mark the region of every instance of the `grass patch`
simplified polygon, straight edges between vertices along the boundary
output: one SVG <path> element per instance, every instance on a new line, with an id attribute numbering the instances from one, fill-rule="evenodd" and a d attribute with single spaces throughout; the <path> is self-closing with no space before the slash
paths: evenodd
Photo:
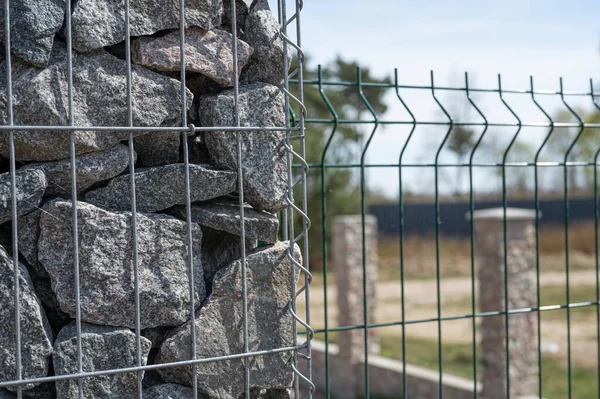
<path id="1" fill-rule="evenodd" d="M 568 397 L 568 390 L 567 367 L 557 359 L 544 354 L 542 361 L 542 392 L 545 397 L 551 399 L 562 399 Z M 444 372 L 473 380 L 473 349 L 471 344 L 442 343 L 442 368 Z M 439 362 L 437 341 L 407 337 L 406 343 L 408 363 L 435 370 L 439 370 Z M 586 399 L 598 397 L 598 376 L 596 368 L 588 368 L 572 365 L 572 399 Z M 400 337 L 382 336 L 380 340 L 381 348 L 381 354 L 386 357 L 400 360 L 402 356 L 402 341 Z M 479 379 L 482 365 L 477 364 Z"/>

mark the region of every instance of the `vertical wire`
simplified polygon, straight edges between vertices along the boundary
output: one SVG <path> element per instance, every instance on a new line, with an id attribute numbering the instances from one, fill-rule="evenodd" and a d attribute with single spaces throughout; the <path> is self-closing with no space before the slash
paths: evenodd
<path id="1" fill-rule="evenodd" d="M 135 308 L 136 357 L 136 366 L 141 368 L 142 364 L 141 331 L 141 323 L 139 267 L 138 240 L 137 212 L 135 172 L 134 133 L 130 132 L 128 137 L 129 151 L 130 194 L 131 204 L 131 223 L 133 246 L 133 262 L 134 284 Z M 133 127 L 132 83 L 131 47 L 130 28 L 130 0 L 125 0 L 125 34 L 126 70 L 127 122 L 128 126 Z M 142 386 L 143 375 L 143 371 L 137 371 L 137 382 L 138 398 L 142 399 L 143 395 L 143 384 Z"/>
<path id="2" fill-rule="evenodd" d="M 566 306 L 567 336 L 567 351 L 568 391 L 568 398 L 571 399 L 572 395 L 572 385 L 571 342 L 571 333 L 570 294 L 570 282 L 569 263 L 570 259 L 569 242 L 569 205 L 568 182 L 568 158 L 571 152 L 584 130 L 584 122 L 580 116 L 568 105 L 564 99 L 563 84 L 562 76 L 560 79 L 560 95 L 562 103 L 568 110 L 579 122 L 579 131 L 575 138 L 570 145 L 565 153 L 563 161 L 564 195 L 564 216 L 565 238 L 565 267 L 566 289 Z"/>
<path id="3" fill-rule="evenodd" d="M 191 360 L 197 360 L 195 314 L 195 281 L 192 228 L 191 207 L 191 198 L 188 142 L 187 137 L 189 133 L 191 135 L 195 133 L 194 125 L 189 125 L 190 132 L 181 132 L 184 162 L 185 178 L 186 225 L 186 232 L 189 268 L 190 313 L 191 351 Z M 183 127 L 188 127 L 187 118 L 186 68 L 185 45 L 185 0 L 180 0 L 179 6 L 180 8 L 180 59 L 181 63 L 180 72 L 181 84 L 180 88 L 181 92 L 181 114 Z M 192 377 L 193 399 L 197 399 L 198 395 L 198 388 L 197 363 L 192 364 Z"/>
<path id="4" fill-rule="evenodd" d="M 319 92 L 325 104 L 332 115 L 333 121 L 333 126 L 332 131 L 328 138 L 321 155 L 320 169 L 321 175 L 321 190 L 322 220 L 322 236 L 323 258 L 324 315 L 325 337 L 325 390 L 326 398 L 330 397 L 331 386 L 330 381 L 329 337 L 328 308 L 328 292 L 327 288 L 328 280 L 328 258 L 327 235 L 326 188 L 326 184 L 325 161 L 327 153 L 338 127 L 338 122 L 339 118 L 337 113 L 328 98 L 323 88 L 322 66 L 318 64 L 318 86 Z"/>
<path id="5" fill-rule="evenodd" d="M 304 271 L 305 303 L 305 324 L 311 325 L 310 298 L 310 283 L 313 277 L 310 275 L 308 230 L 310 224 L 307 218 L 308 210 L 307 175 L 308 169 L 303 163 L 301 179 L 302 191 L 302 231 L 304 252 L 303 255 Z M 301 12 L 303 5 L 303 0 L 296 0 L 296 9 L 294 14 L 296 22 L 296 44 L 298 64 L 298 99 L 300 104 L 304 105 L 304 90 L 303 83 L 304 55 L 301 49 L 302 45 L 301 34 Z M 300 110 L 299 133 L 301 149 L 301 159 L 306 160 L 305 122 L 306 114 L 306 108 L 301 105 Z M 306 353 L 307 369 L 307 377 L 310 382 L 313 378 L 312 361 L 312 350 L 311 341 L 313 337 L 312 333 L 307 329 Z M 308 399 L 312 398 L 314 389 L 310 385 Z"/>
<path id="6" fill-rule="evenodd" d="M 22 380 L 22 360 L 21 341 L 20 310 L 20 274 L 18 256 L 18 218 L 16 188 L 16 160 L 14 138 L 14 131 L 9 131 L 9 152 L 10 168 L 11 190 L 11 204 L 13 259 L 14 275 L 13 273 L 14 285 L 14 302 L 15 310 L 14 314 L 15 330 L 15 352 L 16 376 L 18 380 Z M 5 0 L 5 7 L 4 11 L 5 19 L 4 23 L 5 39 L 6 76 L 7 92 L 8 126 L 14 126 L 14 121 L 12 83 L 11 43 L 10 10 L 10 0 Z M 17 385 L 17 398 L 22 399 L 22 384 Z"/>
<path id="7" fill-rule="evenodd" d="M 600 398 L 600 282 L 599 235 L 598 231 L 600 211 L 598 201 L 598 163 L 600 155 L 600 147 L 594 157 L 594 169 L 593 173 L 594 179 L 594 235 L 595 257 L 595 277 L 596 301 L 597 353 L 597 368 L 598 366 L 597 377 L 598 395 Z M 590 93 L 593 106 L 597 109 L 597 112 L 600 111 L 600 106 L 596 101 L 594 97 L 594 87 L 593 80 L 590 78 Z"/>
<path id="8" fill-rule="evenodd" d="M 517 119 L 518 127 L 509 144 L 503 154 L 502 161 L 502 197 L 503 219 L 503 252 L 504 274 L 504 284 L 505 338 L 505 362 L 506 384 L 506 398 L 510 399 L 510 359 L 509 316 L 509 301 L 508 294 L 509 282 L 508 259 L 507 226 L 507 194 L 506 171 L 506 163 L 507 157 L 519 134 L 522 128 L 522 123 L 520 119 L 504 99 L 503 95 L 501 74 L 498 74 L 498 89 L 500 100 L 513 116 Z"/>
<path id="9" fill-rule="evenodd" d="M 478 354 L 477 349 L 477 341 L 476 336 L 477 326 L 475 314 L 476 314 L 476 291 L 475 282 L 476 278 L 475 261 L 475 246 L 474 209 L 474 201 L 473 164 L 474 156 L 488 130 L 488 120 L 473 100 L 470 93 L 469 84 L 468 73 L 465 71 L 465 88 L 466 96 L 469 102 L 483 119 L 484 123 L 484 128 L 473 148 L 470 154 L 469 161 L 469 213 L 471 272 L 471 309 L 473 317 L 471 318 L 472 336 L 473 366 L 473 384 L 474 398 L 478 398 L 478 392 L 477 387 L 478 383 L 478 379 L 477 375 L 478 371 L 477 358 Z"/>
<path id="10" fill-rule="evenodd" d="M 436 285 L 437 291 L 436 295 L 437 303 L 438 345 L 438 358 L 439 378 L 438 389 L 439 399 L 443 398 L 443 363 L 442 340 L 441 302 L 441 288 L 440 257 L 440 213 L 439 190 L 439 156 L 453 129 L 454 122 L 451 116 L 439 101 L 435 93 L 434 72 L 430 70 L 431 92 L 433 98 L 448 119 L 449 127 L 436 153 L 434 165 L 435 195 L 435 234 L 436 256 Z"/>
<path id="11" fill-rule="evenodd" d="M 286 131 L 285 141 L 287 153 L 287 175 L 288 183 L 287 198 L 288 206 L 285 220 L 287 224 L 286 237 L 289 241 L 288 256 L 290 258 L 291 268 L 290 290 L 292 297 L 290 304 L 292 315 L 296 315 L 296 284 L 295 277 L 296 273 L 295 248 L 294 209 L 293 203 L 294 199 L 293 159 L 291 144 L 291 131 Z M 280 31 L 282 35 L 283 52 L 282 59 L 284 71 L 283 91 L 287 94 L 284 98 L 286 110 L 291 108 L 289 98 L 289 81 L 288 77 L 289 73 L 288 61 L 287 22 L 287 5 L 285 0 L 279 0 L 279 13 Z M 292 316 L 292 336 L 293 346 L 297 346 L 297 320 Z M 293 389 L 296 398 L 300 397 L 300 379 L 295 376 Z M 293 371 L 298 369 L 298 352 L 294 351 L 291 359 Z M 285 123 L 286 127 L 291 127 L 290 114 L 286 112 L 286 118 Z"/>
<path id="12" fill-rule="evenodd" d="M 286 0 L 278 0 L 278 21 L 280 25 L 281 32 L 287 35 L 287 26 L 286 21 L 287 19 Z M 287 211 L 282 211 L 282 222 L 283 240 L 289 240 L 289 224 L 293 224 L 293 219 L 290 219 L 290 212 L 289 208 Z M 288 62 L 287 47 L 284 43 L 282 60 L 284 69 L 284 79 L 283 86 L 284 90 L 289 90 L 289 83 L 287 78 L 288 72 Z M 286 127 L 291 127 L 290 115 L 287 111 L 285 114 L 285 123 Z M 288 96 L 284 96 L 285 110 L 291 109 Z M 285 138 L 289 139 L 289 132 L 287 132 L 287 137 Z M 291 160 L 288 156 L 288 162 L 291 163 Z M 297 396 L 300 392 L 296 392 Z M 294 305 L 294 311 L 295 309 L 295 303 Z"/>
<path id="13" fill-rule="evenodd" d="M 366 236 L 365 222 L 366 216 L 366 190 L 365 171 L 366 153 L 379 126 L 379 118 L 363 92 L 361 67 L 357 67 L 357 85 L 358 93 L 362 101 L 373 117 L 374 126 L 365 144 L 361 154 L 360 163 L 361 217 L 362 258 L 363 300 L 364 350 L 364 365 L 365 387 L 365 399 L 370 399 L 369 367 L 368 354 L 369 350 L 368 346 L 369 342 L 369 324 L 368 319 L 369 315 L 368 308 L 367 281 L 367 273 L 366 269 L 367 261 Z"/>
<path id="14" fill-rule="evenodd" d="M 243 318 L 243 349 L 244 353 L 249 353 L 248 315 L 247 270 L 246 257 L 245 234 L 244 199 L 243 180 L 242 149 L 243 145 L 242 138 L 242 132 L 236 131 L 238 181 L 239 208 L 240 218 L 240 241 L 242 284 Z M 239 103 L 239 76 L 238 61 L 236 0 L 231 0 L 232 41 L 233 56 L 234 92 L 234 115 L 236 128 L 240 126 Z M 250 369 L 249 364 L 252 358 L 244 358 L 245 399 L 250 399 Z"/>
<path id="15" fill-rule="evenodd" d="M 535 218 L 535 237 L 536 259 L 536 284 L 537 316 L 538 366 L 538 390 L 539 398 L 543 399 L 543 394 L 542 373 L 543 375 L 541 340 L 542 342 L 541 331 L 541 313 L 540 309 L 541 305 L 540 265 L 540 239 L 539 230 L 540 226 L 539 217 L 540 213 L 539 186 L 539 169 L 538 161 L 542 150 L 550 138 L 554 130 L 554 121 L 550 115 L 542 108 L 535 98 L 534 89 L 533 76 L 530 76 L 530 88 L 532 100 L 537 107 L 549 121 L 551 127 L 542 143 L 535 154 L 534 161 L 534 197 L 536 217 Z"/>
<path id="16" fill-rule="evenodd" d="M 70 155 L 71 177 L 72 217 L 73 243 L 73 259 L 75 283 L 76 315 L 77 359 L 78 374 L 83 373 L 82 336 L 81 327 L 81 312 L 80 289 L 79 262 L 78 221 L 78 209 L 76 167 L 76 150 L 75 143 L 76 131 L 73 130 L 70 135 Z M 71 1 L 66 1 L 66 25 L 67 47 L 68 110 L 69 126 L 74 126 L 73 87 L 72 45 Z M 80 376 L 78 379 L 78 395 L 80 399 L 83 399 L 83 380 Z"/>
<path id="17" fill-rule="evenodd" d="M 399 91 L 398 70 L 397 67 L 394 71 L 394 79 L 396 95 L 399 100 L 412 119 L 412 127 L 399 155 L 398 167 L 399 179 L 399 217 L 400 263 L 401 308 L 402 350 L 402 395 L 403 399 L 408 399 L 407 375 L 406 346 L 406 318 L 405 289 L 404 256 L 404 206 L 403 183 L 403 175 L 402 162 L 407 148 L 416 129 L 417 122 L 415 116 L 400 95 Z"/>

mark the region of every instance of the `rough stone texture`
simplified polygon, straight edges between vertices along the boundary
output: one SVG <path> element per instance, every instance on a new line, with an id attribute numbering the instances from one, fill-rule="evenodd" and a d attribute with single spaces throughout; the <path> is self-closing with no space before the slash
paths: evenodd
<path id="1" fill-rule="evenodd" d="M 34 387 L 31 389 L 22 391 L 22 399 L 56 399 L 56 391 L 54 383 L 50 382 L 51 383 L 43 383 Z M 18 399 L 17 394 L 4 389 L 0 389 L 0 399 Z"/>
<path id="2" fill-rule="evenodd" d="M 242 142 L 242 163 L 244 187 L 244 200 L 258 210 L 266 210 L 274 213 L 286 207 L 284 196 L 287 189 L 287 158 L 283 142 L 286 132 L 272 132 L 259 131 L 255 132 L 241 132 Z M 261 83 L 239 87 L 239 113 L 241 126 L 281 127 L 285 125 L 284 96 L 277 87 Z M 234 116 L 234 90 L 227 90 L 218 94 L 201 97 L 199 105 L 199 116 L 203 126 L 236 126 Z M 217 165 L 237 171 L 237 143 L 234 132 L 205 132 L 205 141 L 211 157 Z"/>
<path id="3" fill-rule="evenodd" d="M 65 0 L 19 0 L 10 2 L 11 42 L 11 52 L 31 64 L 43 67 L 48 63 L 52 49 L 55 35 L 62 26 L 65 13 Z M 0 11 L 0 40 L 3 44 L 5 39 L 4 30 L 5 18 L 3 6 Z"/>
<path id="4" fill-rule="evenodd" d="M 17 212 L 18 216 L 24 215 L 34 210 L 40 204 L 43 195 L 47 186 L 47 180 L 45 175 L 42 171 L 34 170 L 19 171 L 16 172 L 16 192 Z M 0 224 L 11 220 L 12 212 L 12 205 L 11 180 L 10 173 L 4 173 L 0 175 Z"/>
<path id="5" fill-rule="evenodd" d="M 151 132 L 146 134 L 138 136 L 134 138 L 134 148 L 138 156 L 139 165 L 147 167 L 157 166 L 161 166 L 173 163 L 177 163 L 179 161 L 181 142 L 181 134 L 173 132 Z"/>
<path id="6" fill-rule="evenodd" d="M 193 392 L 192 388 L 176 384 L 162 384 L 160 385 L 156 385 L 144 390 L 143 394 L 144 398 L 149 399 L 188 399 L 193 397 Z"/>
<path id="7" fill-rule="evenodd" d="M 361 325 L 364 321 L 363 298 L 363 274 L 362 217 L 359 215 L 335 216 L 332 226 L 332 259 L 335 270 L 335 278 L 337 291 L 338 325 L 343 326 Z M 368 323 L 375 323 L 376 306 L 377 302 L 376 290 L 378 274 L 377 229 L 377 218 L 371 215 L 366 215 L 364 221 L 366 248 L 367 310 Z M 344 359 L 341 373 L 350 376 L 360 376 L 364 362 L 364 330 L 339 331 L 338 340 L 339 346 L 344 349 L 340 354 Z M 364 392 L 360 378 L 353 378 L 344 385 L 345 390 L 340 396 L 346 398 L 359 398 Z M 377 339 L 372 328 L 368 341 L 370 353 L 378 353 Z"/>
<path id="8" fill-rule="evenodd" d="M 73 53 L 74 113 L 74 125 L 93 126 L 127 126 L 126 62 L 102 50 L 88 54 Z M 55 44 L 49 66 L 42 70 L 17 62 L 13 62 L 14 121 L 16 125 L 68 125 L 67 66 L 66 51 L 63 45 Z M 133 90 L 132 94 L 133 112 L 133 122 L 135 126 L 176 126 L 181 124 L 181 88 L 180 82 L 140 67 L 132 66 Z M 60 160 L 70 157 L 70 131 L 15 131 L 15 151 L 17 160 L 38 161 Z M 78 131 L 76 135 L 76 154 L 99 151 L 113 147 L 119 142 L 129 137 L 129 132 L 93 131 Z M 0 124 L 8 124 L 5 82 L 0 80 Z M 0 136 L 0 154 L 7 157 L 9 133 L 4 131 Z M 6 66 L 4 62 L 0 68 L 0 75 L 4 73 Z M 192 101 L 191 92 L 186 91 L 190 105 Z"/>
<path id="9" fill-rule="evenodd" d="M 41 213 L 41 209 L 37 209 L 32 212 L 19 218 L 18 221 L 19 253 L 24 257 L 27 262 L 26 266 L 33 284 L 34 289 L 42 303 L 45 313 L 54 333 L 56 333 L 71 320 L 69 316 L 62 311 L 58 302 L 56 296 L 52 290 L 50 276 L 38 259 L 38 243 L 40 232 L 39 224 Z"/>
<path id="10" fill-rule="evenodd" d="M 33 288 L 33 284 L 25 267 L 19 263 L 19 285 L 21 294 L 20 307 L 21 347 L 22 374 L 24 378 L 34 378 L 46 376 L 48 372 L 53 338 L 52 331 L 40 302 Z M 16 379 L 15 320 L 14 293 L 14 264 L 11 257 L 0 246 L 0 320 L 3 320 L 0 324 L 0 381 L 7 381 Z M 31 389 L 36 384 L 26 384 L 23 389 Z M 11 392 L 17 388 L 10 387 Z"/>
<path id="11" fill-rule="evenodd" d="M 38 258 L 39 221 L 41 212 L 40 208 L 35 210 L 25 215 L 18 218 L 18 233 L 19 245 L 18 249 L 20 253 L 25 259 L 29 265 L 42 274 L 46 271 L 39 265 Z"/>
<path id="12" fill-rule="evenodd" d="M 186 70 L 199 73 L 210 78 L 220 84 L 228 86 L 233 85 L 234 73 L 233 62 L 232 35 L 225 31 L 216 29 L 209 31 L 197 28 L 191 28 L 186 31 L 185 40 L 185 50 Z M 179 71 L 181 67 L 180 38 L 179 32 L 173 32 L 160 38 L 145 37 L 137 39 L 132 43 L 132 60 L 136 63 L 158 71 Z M 248 44 L 238 39 L 237 43 L 238 57 L 238 73 L 245 66 L 253 51 Z"/>
<path id="13" fill-rule="evenodd" d="M 238 33 L 238 37 L 243 35 L 243 31 L 245 30 L 245 25 L 247 17 L 249 13 L 250 8 L 254 0 L 236 0 L 236 22 Z M 232 23 L 231 18 L 231 1 L 223 1 L 223 24 L 230 28 Z"/>
<path id="14" fill-rule="evenodd" d="M 503 211 L 494 214 L 485 213 L 475 217 L 476 248 L 478 259 L 479 303 L 481 312 L 498 311 L 505 311 L 504 280 L 504 224 Z M 506 237 L 508 250 L 507 257 L 509 294 L 508 301 L 509 310 L 535 307 L 535 215 L 523 218 L 511 218 L 511 208 L 507 213 Z M 509 365 L 511 398 L 537 394 L 537 347 L 536 340 L 535 313 L 509 315 Z M 482 378 L 483 388 L 481 397 L 487 399 L 507 398 L 506 375 L 506 333 L 504 316 L 482 317 L 480 329 L 481 335 Z"/>
<path id="15" fill-rule="evenodd" d="M 141 212 L 156 212 L 177 205 L 185 204 L 186 193 L 185 186 L 185 164 L 172 164 L 164 166 L 137 170 L 135 174 L 137 210 Z M 204 201 L 231 193 L 235 188 L 237 173 L 230 171 L 224 171 L 216 170 L 208 165 L 197 165 L 189 164 L 191 201 Z M 86 195 L 87 202 L 113 210 L 131 210 L 131 198 L 130 175 L 124 175 L 111 180 L 106 187 L 90 191 Z"/>
<path id="16" fill-rule="evenodd" d="M 135 307 L 133 265 L 133 248 L 131 226 L 131 216 L 129 212 L 113 213 L 80 201 L 78 209 L 80 290 L 82 320 L 90 323 L 135 328 Z M 139 285 L 141 309 L 141 328 L 180 325 L 190 318 L 190 301 L 185 223 L 169 216 L 158 214 L 137 214 Z M 70 201 L 58 200 L 46 204 L 40 220 L 39 260 L 51 276 L 53 289 L 63 310 L 71 316 L 75 314 L 72 232 L 71 225 L 72 205 Z M 192 224 L 195 283 L 195 303 L 199 304 L 206 297 L 201 260 L 201 232 L 198 225 Z"/>
<path id="17" fill-rule="evenodd" d="M 84 154 L 76 157 L 76 174 L 77 192 L 81 193 L 97 182 L 110 179 L 124 171 L 129 165 L 129 150 L 127 146 L 120 144 L 105 151 Z M 46 174 L 48 185 L 45 194 L 50 195 L 71 197 L 71 163 L 69 158 L 61 161 L 26 165 L 23 169 L 41 170 Z"/>
<path id="18" fill-rule="evenodd" d="M 41 302 L 50 325 L 54 334 L 56 334 L 66 325 L 72 320 L 70 316 L 62 311 L 55 294 L 52 290 L 50 277 L 40 264 L 36 268 L 29 266 L 28 270 L 36 293 Z M 43 274 L 37 270 L 44 270 Z"/>
<path id="19" fill-rule="evenodd" d="M 88 372 L 136 366 L 136 336 L 131 330 L 82 323 L 81 330 L 82 334 L 81 340 L 83 359 L 83 371 Z M 117 374 L 86 378 L 83 381 L 83 398 L 137 398 L 137 373 L 132 373 Z M 75 324 L 71 323 L 60 331 L 55 342 L 53 360 L 56 375 L 72 374 L 77 372 L 77 347 L 76 328 Z M 78 394 L 78 384 L 77 379 L 56 381 L 56 387 L 58 398 L 76 398 Z M 142 365 L 146 365 L 147 357 L 151 346 L 151 342 L 141 336 L 141 351 Z"/>
<path id="20" fill-rule="evenodd" d="M 260 82 L 269 83 L 278 86 L 284 81 L 285 73 L 283 59 L 284 51 L 284 42 L 279 33 L 280 29 L 279 24 L 271 11 L 267 0 L 257 0 L 253 5 L 245 22 L 245 33 L 243 38 L 248 44 L 254 48 L 254 52 L 247 65 L 242 76 L 242 81 L 247 83 Z M 288 47 L 288 62 L 291 62 L 292 56 Z"/>
<path id="21" fill-rule="evenodd" d="M 235 201 L 221 200 L 217 200 L 214 202 L 193 206 L 191 210 L 192 220 L 202 226 L 209 227 L 216 230 L 221 230 L 236 235 L 241 235 L 239 204 Z M 250 238 L 268 243 L 273 243 L 277 241 L 279 229 L 279 222 L 276 215 L 265 212 L 257 211 L 248 206 L 244 206 L 244 217 L 245 237 Z M 178 210 L 181 215 L 185 215 L 185 208 L 181 207 Z"/>
<path id="22" fill-rule="evenodd" d="M 73 29 L 73 46 L 80 51 L 89 51 L 121 42 L 125 40 L 125 18 L 122 0 L 79 0 L 75 6 L 72 19 Z M 174 29 L 179 29 L 180 23 L 180 0 L 158 0 L 149 2 L 145 0 L 130 0 L 130 35 L 135 36 L 150 35 L 161 30 Z M 185 7 L 185 27 L 195 26 L 207 30 L 220 25 L 223 7 L 222 0 L 186 0 Z"/>
<path id="23" fill-rule="evenodd" d="M 289 243 L 282 242 L 262 248 L 247 256 L 248 319 L 250 339 L 249 346 L 251 351 L 285 347 L 291 345 L 293 339 L 292 318 L 286 309 L 295 289 L 289 284 L 292 280 L 291 265 L 286 255 Z M 243 317 L 241 293 L 242 289 L 241 261 L 237 260 L 216 274 L 210 299 L 196 315 L 196 347 L 199 358 L 243 352 L 243 336 L 241 326 Z M 198 388 L 200 393 L 223 399 L 236 399 L 244 390 L 244 365 L 241 359 L 197 364 Z M 290 353 L 281 353 L 266 356 L 254 357 L 249 365 L 252 388 L 283 389 L 291 387 L 293 376 L 289 363 Z M 190 351 L 190 327 L 187 323 L 172 333 L 162 345 L 157 359 L 159 363 L 188 359 Z M 158 370 L 165 381 L 191 385 L 191 366 Z M 299 257 L 300 251 L 296 246 L 295 254 Z"/>
<path id="24" fill-rule="evenodd" d="M 234 259 L 239 259 L 241 252 L 241 246 L 240 237 L 223 231 L 216 230 L 203 226 L 202 229 L 203 234 L 202 249 L 202 259 L 205 279 L 207 285 L 211 284 L 215 273 L 231 263 Z M 246 239 L 246 251 L 248 252 L 257 246 L 256 240 Z"/>
<path id="25" fill-rule="evenodd" d="M 170 327 L 156 327 L 154 328 L 149 328 L 141 331 L 142 336 L 143 336 L 152 342 L 152 349 L 160 347 L 166 336 L 171 329 Z"/>

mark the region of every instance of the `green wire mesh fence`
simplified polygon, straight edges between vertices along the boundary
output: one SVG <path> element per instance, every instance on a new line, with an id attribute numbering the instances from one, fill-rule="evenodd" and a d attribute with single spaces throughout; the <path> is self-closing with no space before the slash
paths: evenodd
<path id="1" fill-rule="evenodd" d="M 393 397 L 416 397 L 407 370 L 411 363 L 423 364 L 437 373 L 437 392 L 428 397 L 454 397 L 443 390 L 448 374 L 462 375 L 472 382 L 472 397 L 486 396 L 481 389 L 482 372 L 486 365 L 481 358 L 481 319 L 503 317 L 504 392 L 495 397 L 511 397 L 512 361 L 511 320 L 531 313 L 535 321 L 536 385 L 531 393 L 535 397 L 600 397 L 600 298 L 598 232 L 598 160 L 600 153 L 600 94 L 591 79 L 587 90 L 566 91 L 560 78 L 557 90 L 536 89 L 532 76 L 526 89 L 507 89 L 500 74 L 495 88 L 474 88 L 466 73 L 462 82 L 451 86 L 437 85 L 432 71 L 429 85 L 402 85 L 397 69 L 391 79 L 365 79 L 366 73 L 357 67 L 355 76 L 332 73 L 321 66 L 305 73 L 304 85 L 307 110 L 307 160 L 311 169 L 308 198 L 313 236 L 311 267 L 316 278 L 312 296 L 322 295 L 322 302 L 310 304 L 315 338 L 324 340 L 324 370 L 313 369 L 313 375 L 324 374 L 323 395 L 335 398 L 332 386 L 336 383 L 331 348 L 339 333 L 356 330 L 363 331 L 362 373 L 352 377 L 363 380 L 360 397 L 380 397 L 372 387 L 371 356 L 369 336 L 394 327 L 396 350 L 382 347 L 382 353 L 401 362 L 401 388 Z M 331 262 L 331 222 L 337 214 L 359 213 L 362 223 L 362 268 L 362 310 L 362 323 L 350 325 L 335 323 L 331 273 L 337 272 Z M 511 280 L 509 275 L 511 207 L 521 200 L 539 216 L 542 203 L 550 198 L 560 203 L 560 210 L 544 216 L 562 222 L 551 226 L 537 216 L 532 218 L 534 252 L 532 306 L 516 307 L 510 303 Z M 502 271 L 502 306 L 483 310 L 478 304 L 477 274 L 478 258 L 476 212 L 492 200 L 500 206 L 499 216 Z M 372 323 L 367 292 L 368 272 L 365 221 L 373 205 L 383 201 L 386 211 L 379 215 L 380 232 L 388 217 L 398 222 L 395 233 L 379 239 L 379 250 L 388 260 L 386 268 L 379 261 L 380 275 L 390 272 L 393 278 L 381 277 L 377 290 L 383 292 L 396 283 L 401 296 L 393 303 L 384 304 L 392 313 Z M 422 220 L 429 234 L 421 235 L 430 253 L 430 274 L 416 272 L 410 264 L 416 256 L 413 228 L 404 223 L 415 203 L 429 206 L 431 217 Z M 461 307 L 443 294 L 452 251 L 460 238 L 464 253 L 460 274 L 468 295 Z M 433 288 L 431 303 L 433 314 L 420 313 L 410 301 L 407 284 L 427 277 Z M 460 215 L 466 226 L 464 238 L 453 236 L 443 209 L 447 203 L 465 203 L 467 215 Z M 423 343 L 407 332 L 410 327 L 433 325 L 436 333 L 425 351 L 436 352 L 428 361 L 411 349 Z M 571 216 L 576 199 L 586 198 L 592 204 L 586 217 L 589 228 L 583 236 L 576 231 Z M 557 326 L 564 331 L 564 347 L 551 363 L 546 335 Z M 463 319 L 471 330 L 461 329 L 460 342 L 468 359 L 456 359 L 456 339 L 446 326 Z M 580 326 L 586 326 L 585 367 L 581 366 L 580 356 L 572 350 L 581 339 Z M 585 265 L 580 264 L 578 245 L 584 241 L 589 244 Z M 550 256 L 545 255 L 551 235 L 561 250 Z M 585 290 L 571 277 L 584 269 Z M 551 288 L 544 285 L 551 274 L 555 280 Z M 545 315 L 557 315 L 546 325 Z M 456 172 L 456 183 L 449 176 L 450 171 Z M 296 110 L 289 109 L 294 122 Z"/>

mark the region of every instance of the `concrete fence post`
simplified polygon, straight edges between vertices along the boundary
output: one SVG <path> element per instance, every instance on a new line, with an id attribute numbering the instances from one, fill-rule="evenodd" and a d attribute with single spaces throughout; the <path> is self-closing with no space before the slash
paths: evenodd
<path id="1" fill-rule="evenodd" d="M 535 227 L 536 211 L 528 209 L 507 208 L 505 213 L 503 207 L 474 211 L 476 251 L 478 262 L 478 272 L 479 304 L 481 312 L 505 311 L 505 281 L 508 281 L 508 310 L 531 308 L 535 305 Z M 485 399 L 505 399 L 507 395 L 507 356 L 510 379 L 510 397 L 514 399 L 534 394 L 537 390 L 536 314 L 532 312 L 509 314 L 508 333 L 508 352 L 506 334 L 506 320 L 504 315 L 482 317 L 480 326 L 481 338 L 482 377 L 483 389 L 481 397 Z M 506 217 L 506 237 L 504 231 L 504 221 Z M 504 256 L 506 239 L 506 257 Z"/>
<path id="2" fill-rule="evenodd" d="M 336 216 L 333 221 L 332 253 L 337 293 L 338 322 L 340 326 L 350 326 L 363 325 L 363 259 L 362 236 L 362 217 L 358 215 Z M 345 371 L 339 373 L 345 380 L 343 385 L 345 393 L 342 397 L 349 398 L 356 398 L 363 394 L 363 384 L 362 371 L 364 356 L 364 329 L 359 329 L 337 332 L 337 343 L 341 349 L 339 355 L 344 358 Z M 378 274 L 377 219 L 371 215 L 367 215 L 364 220 L 366 257 L 365 265 L 366 269 L 367 318 L 368 324 L 375 323 L 376 297 L 376 286 Z M 375 329 L 370 329 L 369 334 L 369 353 L 378 352 L 379 347 L 376 340 Z"/>

